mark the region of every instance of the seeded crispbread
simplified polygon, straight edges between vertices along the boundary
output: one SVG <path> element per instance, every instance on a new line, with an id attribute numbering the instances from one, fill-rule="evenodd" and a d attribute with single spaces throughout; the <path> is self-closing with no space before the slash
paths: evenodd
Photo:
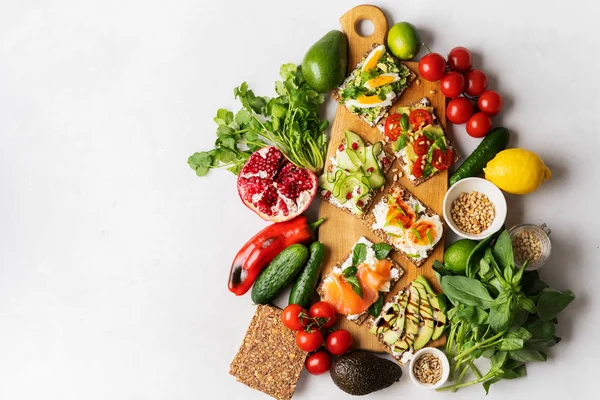
<path id="1" fill-rule="evenodd" d="M 397 278 L 391 278 L 390 281 L 390 292 L 397 281 L 398 282 L 404 273 L 404 271 L 400 265 L 394 260 L 389 257 L 386 258 L 392 263 L 392 269 L 396 269 L 398 272 Z M 368 309 L 363 312 L 355 319 L 347 319 L 352 322 L 360 326 L 369 316 Z M 348 255 L 338 262 L 333 268 L 341 268 L 345 261 L 352 257 L 353 251 L 352 249 Z M 322 299 L 323 297 L 323 284 L 327 276 L 322 280 L 317 289 L 317 292 Z"/>
<path id="2" fill-rule="evenodd" d="M 331 94 L 332 98 L 345 107 L 350 112 L 351 112 L 345 105 L 345 104 L 340 93 L 353 78 L 355 69 L 361 68 L 367 56 L 377 47 L 381 45 L 375 42 L 367 51 L 356 66 L 354 70 L 347 76 L 340 87 L 332 90 Z M 390 53 L 388 54 L 394 59 L 397 64 L 405 67 L 409 71 L 409 75 L 407 77 L 406 86 L 396 93 L 395 99 L 399 98 L 401 95 L 410 85 L 416 79 L 416 74 L 407 66 Z M 357 117 L 368 125 L 374 127 L 384 116 L 391 106 L 389 106 L 382 109 L 379 115 L 371 122 L 367 120 L 364 116 L 355 114 Z"/>
<path id="3" fill-rule="evenodd" d="M 284 326 L 281 320 L 282 309 L 268 305 L 258 305 L 241 346 L 231 364 L 229 373 L 236 377 L 237 381 L 262 392 L 276 399 L 283 400 L 291 399 L 308 354 L 298 348 L 295 341 L 295 333 Z"/>
<path id="4" fill-rule="evenodd" d="M 426 181 L 440 172 L 439 170 L 426 177 L 416 178 L 409 169 L 403 158 L 396 155 L 399 163 L 411 182 L 416 186 Z M 446 141 L 446 146 L 453 154 L 453 163 L 457 162 L 459 158 L 459 155 L 455 147 L 449 137 L 447 131 L 442 127 Z M 412 104 L 404 106 L 402 107 L 412 107 L 416 108 L 431 107 L 429 99 L 424 97 Z M 383 133 L 385 128 L 384 127 L 385 122 L 389 114 L 389 109 L 377 125 L 378 129 Z M 434 122 L 433 126 L 441 126 L 435 112 L 432 112 L 432 116 Z M 384 140 L 387 140 L 384 134 Z"/>
<path id="5" fill-rule="evenodd" d="M 365 217 L 363 221 L 372 232 L 378 237 L 390 245 L 400 253 L 404 259 L 418 267 L 422 265 L 429 257 L 433 251 L 434 248 L 441 242 L 443 242 L 442 238 L 430 249 L 429 249 L 425 258 L 418 260 L 408 257 L 402 249 L 396 247 L 393 242 L 393 238 L 387 234 L 383 229 L 373 229 L 372 225 L 376 222 L 375 213 L 371 210 Z M 424 213 L 430 217 L 438 216 L 445 232 L 446 226 L 444 219 L 442 218 L 434 211 L 415 196 L 405 187 L 399 183 L 395 181 L 383 197 L 379 201 L 387 201 L 387 194 L 391 194 L 397 190 L 402 190 L 402 199 L 406 202 L 409 200 L 414 199 L 418 200 L 424 207 Z"/>

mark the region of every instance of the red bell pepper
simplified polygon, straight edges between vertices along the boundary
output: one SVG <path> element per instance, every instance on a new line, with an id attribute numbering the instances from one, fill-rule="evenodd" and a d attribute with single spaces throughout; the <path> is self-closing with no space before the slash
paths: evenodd
<path id="1" fill-rule="evenodd" d="M 324 220 L 324 217 L 309 225 L 304 214 L 285 222 L 275 223 L 267 227 L 259 232 L 248 241 L 239 251 L 233 261 L 230 272 L 228 286 L 229 290 L 239 296 L 244 294 L 249 290 L 260 273 L 280 252 L 290 245 L 300 243 L 310 243 L 315 240 L 314 231 Z"/>

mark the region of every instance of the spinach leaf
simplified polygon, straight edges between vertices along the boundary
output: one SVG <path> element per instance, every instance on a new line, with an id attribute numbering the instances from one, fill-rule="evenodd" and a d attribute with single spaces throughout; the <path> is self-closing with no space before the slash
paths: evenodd
<path id="1" fill-rule="evenodd" d="M 377 243 L 375 244 L 371 247 L 375 253 L 377 259 L 380 260 L 385 259 L 388 255 L 392 248 L 393 247 L 384 242 L 380 242 L 382 243 Z"/>
<path id="2" fill-rule="evenodd" d="M 374 303 L 370 306 L 368 310 L 370 315 L 374 318 L 377 318 L 381 312 L 383 306 L 385 293 L 379 292 L 379 296 L 375 303 Z"/>
<path id="3" fill-rule="evenodd" d="M 541 362 L 546 361 L 547 355 L 544 353 L 535 349 L 523 348 L 523 349 L 511 351 L 509 353 L 509 357 L 513 360 L 521 362 Z"/>
<path id="4" fill-rule="evenodd" d="M 484 285 L 480 282 L 478 280 L 462 276 L 445 276 L 441 283 L 442 289 L 451 301 L 464 304 L 468 306 L 474 306 L 485 310 L 491 307 L 494 300 L 492 299 Z"/>
<path id="5" fill-rule="evenodd" d="M 493 248 L 494 257 L 500 267 L 503 271 L 510 270 L 512 275 L 514 272 L 514 259 L 512 243 L 510 236 L 507 230 L 504 230 L 500 235 L 497 240 Z M 507 281 L 511 281 L 508 278 Z"/>
<path id="6" fill-rule="evenodd" d="M 367 253 L 367 249 L 365 243 L 357 243 L 354 248 L 352 258 L 352 265 L 356 266 L 364 262 L 366 258 Z"/>
<path id="7" fill-rule="evenodd" d="M 545 321 L 549 321 L 554 318 L 575 299 L 575 295 L 569 290 L 562 292 L 558 290 L 546 288 L 542 291 L 538 299 L 537 306 L 537 311 L 541 320 Z"/>

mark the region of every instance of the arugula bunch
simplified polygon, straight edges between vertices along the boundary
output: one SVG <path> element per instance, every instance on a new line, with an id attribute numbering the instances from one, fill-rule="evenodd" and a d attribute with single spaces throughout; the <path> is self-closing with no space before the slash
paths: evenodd
<path id="1" fill-rule="evenodd" d="M 234 90 L 234 96 L 241 101 L 243 107 L 235 114 L 225 109 L 219 109 L 214 120 L 217 124 L 217 136 L 214 149 L 195 153 L 188 158 L 188 163 L 198 176 L 205 176 L 210 169 L 224 167 L 237 175 L 251 154 L 263 147 L 273 145 L 280 149 L 291 162 L 299 167 L 309 169 L 318 174 L 323 170 L 326 153 L 327 138 L 325 130 L 328 126 L 328 121 L 320 119 L 318 114 L 319 106 L 324 100 L 324 96 L 312 89 L 304 79 L 301 68 L 293 64 L 283 64 L 280 69 L 280 75 L 283 80 L 275 82 L 275 89 L 278 96 L 273 98 L 257 96 L 248 87 L 246 81 Z"/>
<path id="2" fill-rule="evenodd" d="M 354 247 L 352 257 L 352 265 L 344 269 L 342 273 L 344 280 L 350 284 L 354 292 L 362 298 L 363 298 L 363 292 L 358 278 L 356 275 L 358 271 L 358 266 L 366 260 L 367 252 L 367 248 L 365 243 L 357 243 Z M 389 244 L 383 242 L 374 244 L 371 247 L 374 252 L 377 259 L 380 260 L 385 259 L 388 255 L 392 248 Z M 373 317 L 377 317 L 380 313 L 383 306 L 384 293 L 380 292 L 377 300 L 369 308 L 369 312 Z"/>
<path id="3" fill-rule="evenodd" d="M 514 379 L 526 375 L 526 363 L 546 360 L 547 356 L 544 350 L 553 346 L 561 340 L 555 333 L 556 317 L 576 296 L 569 290 L 562 292 L 551 288 L 539 278 L 537 271 L 525 272 L 528 263 L 517 269 L 514 262 L 512 243 L 508 231 L 504 230 L 481 241 L 472 251 L 467 261 L 466 276 L 454 275 L 439 262 L 434 262 L 434 269 L 443 291 L 440 296 L 440 304 L 447 315 L 449 322 L 446 350 L 451 362 L 451 376 L 456 383 L 437 390 L 455 390 L 481 382 L 487 394 L 492 384 L 503 379 Z M 473 361 L 483 356 L 490 359 L 491 369 L 484 375 L 480 374 Z M 469 369 L 477 379 L 467 382 L 462 382 Z"/>

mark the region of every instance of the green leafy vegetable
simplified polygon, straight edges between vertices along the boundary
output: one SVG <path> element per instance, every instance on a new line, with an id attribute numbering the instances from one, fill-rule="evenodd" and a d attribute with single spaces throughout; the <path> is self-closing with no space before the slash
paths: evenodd
<path id="1" fill-rule="evenodd" d="M 363 299 L 363 295 L 362 288 L 358 279 L 355 274 L 351 276 L 347 277 L 346 276 L 346 281 L 350 284 L 354 292 L 360 296 Z"/>
<path id="2" fill-rule="evenodd" d="M 378 298 L 375 303 L 374 303 L 370 306 L 368 310 L 370 315 L 375 318 L 381 313 L 383 305 L 384 300 L 384 296 L 385 294 L 381 292 L 379 292 L 379 294 Z"/>
<path id="3" fill-rule="evenodd" d="M 493 301 L 487 290 L 483 284 L 477 280 L 462 276 L 445 276 L 442 280 L 441 285 L 444 292 L 453 302 L 478 307 L 484 310 L 489 309 Z"/>
<path id="4" fill-rule="evenodd" d="M 409 130 L 409 119 L 407 114 L 405 113 L 403 113 L 400 120 L 401 129 L 405 132 Z"/>
<path id="5" fill-rule="evenodd" d="M 350 266 L 344 269 L 342 274 L 343 274 L 344 277 L 348 277 L 356 275 L 356 274 L 358 271 L 357 267 L 353 265 L 354 266 Z"/>
<path id="6" fill-rule="evenodd" d="M 553 289 L 546 288 L 542 290 L 537 303 L 537 311 L 539 316 L 542 321 L 549 321 L 556 317 L 560 312 L 574 300 L 575 296 L 569 289 L 563 292 Z"/>
<path id="7" fill-rule="evenodd" d="M 366 260 L 367 253 L 367 249 L 365 243 L 357 243 L 354 247 L 352 258 L 352 265 L 356 266 L 362 263 Z"/>
<path id="8" fill-rule="evenodd" d="M 381 243 L 377 243 L 372 246 L 372 248 L 375 253 L 377 259 L 380 260 L 385 259 L 388 255 L 392 248 L 389 244 L 382 242 Z"/>
<path id="9" fill-rule="evenodd" d="M 217 138 L 212 150 L 195 153 L 188 158 L 188 163 L 198 176 L 205 176 L 210 169 L 224 167 L 235 174 L 239 173 L 243 165 L 252 153 L 261 148 L 271 145 L 278 147 L 292 163 L 299 167 L 309 169 L 318 174 L 323 169 L 325 158 L 327 139 L 325 131 L 329 121 L 321 121 L 318 113 L 320 104 L 324 101 L 324 96 L 312 89 L 304 79 L 301 69 L 293 64 L 283 64 L 280 70 L 282 80 L 275 83 L 277 97 L 271 98 L 255 95 L 245 82 L 234 90 L 234 95 L 244 107 L 235 114 L 225 109 L 219 109 L 214 120 L 217 124 Z"/>

